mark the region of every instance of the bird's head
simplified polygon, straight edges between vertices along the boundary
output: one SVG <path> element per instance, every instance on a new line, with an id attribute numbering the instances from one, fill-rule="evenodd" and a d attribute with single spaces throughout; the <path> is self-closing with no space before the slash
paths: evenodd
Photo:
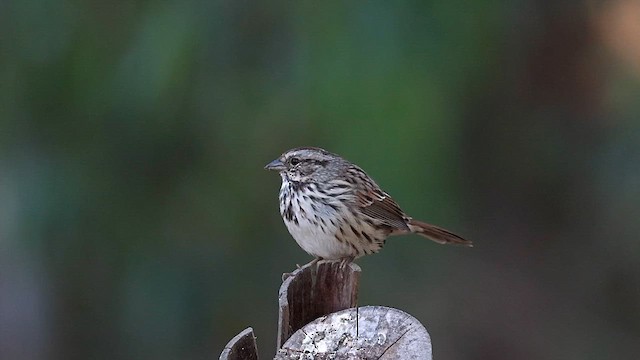
<path id="1" fill-rule="evenodd" d="M 284 179 L 296 182 L 303 182 L 312 181 L 316 182 L 329 180 L 337 174 L 342 165 L 345 160 L 334 154 L 320 148 L 310 147 L 293 148 L 285 152 L 278 158 L 266 165 L 264 169 L 278 171 Z"/>

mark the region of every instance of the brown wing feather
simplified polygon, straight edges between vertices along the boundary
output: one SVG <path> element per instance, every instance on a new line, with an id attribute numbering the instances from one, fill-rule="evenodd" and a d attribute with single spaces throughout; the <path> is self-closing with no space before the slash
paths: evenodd
<path id="1" fill-rule="evenodd" d="M 379 189 L 361 189 L 355 193 L 358 203 L 361 208 L 362 213 L 372 218 L 382 221 L 383 223 L 399 230 L 403 230 L 410 231 L 410 230 L 407 224 L 408 219 L 397 203 L 387 194 Z"/>
<path id="2" fill-rule="evenodd" d="M 393 228 L 392 232 L 395 235 L 407 232 L 412 232 L 421 235 L 441 244 L 457 244 L 469 246 L 473 246 L 471 242 L 445 229 L 426 223 L 412 219 L 405 214 L 400 208 L 398 204 L 358 167 L 353 165 L 348 170 L 351 176 L 360 178 L 361 182 L 359 188 L 355 189 L 355 196 L 356 204 L 360 207 L 363 214 L 379 221 Z M 350 181 L 354 186 L 357 182 Z"/>

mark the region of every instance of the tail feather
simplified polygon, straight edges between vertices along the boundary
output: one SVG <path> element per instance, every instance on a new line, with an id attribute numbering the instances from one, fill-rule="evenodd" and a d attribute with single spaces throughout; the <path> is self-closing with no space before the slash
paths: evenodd
<path id="1" fill-rule="evenodd" d="M 440 244 L 453 244 L 471 247 L 473 246 L 471 241 L 465 239 L 445 229 L 426 223 L 412 219 L 407 223 L 412 232 L 420 235 Z"/>

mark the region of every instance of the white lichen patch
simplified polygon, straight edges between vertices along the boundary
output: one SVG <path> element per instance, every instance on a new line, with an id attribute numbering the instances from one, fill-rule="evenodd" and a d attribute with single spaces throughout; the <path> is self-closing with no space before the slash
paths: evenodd
<path id="1" fill-rule="evenodd" d="M 431 345 L 429 336 L 425 328 L 414 318 L 400 310 L 382 307 L 364 307 L 357 310 L 350 309 L 335 313 L 306 325 L 292 336 L 282 348 L 287 350 L 287 357 L 277 357 L 277 359 L 363 359 L 374 358 L 384 360 L 409 358 L 416 359 L 431 359 Z"/>

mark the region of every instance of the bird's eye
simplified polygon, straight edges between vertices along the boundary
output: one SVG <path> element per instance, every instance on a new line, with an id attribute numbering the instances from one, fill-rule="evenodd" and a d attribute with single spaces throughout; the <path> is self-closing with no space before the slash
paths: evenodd
<path id="1" fill-rule="evenodd" d="M 300 159 L 296 157 L 294 157 L 290 159 L 290 164 L 294 166 L 298 164 L 299 162 L 300 164 Z"/>

